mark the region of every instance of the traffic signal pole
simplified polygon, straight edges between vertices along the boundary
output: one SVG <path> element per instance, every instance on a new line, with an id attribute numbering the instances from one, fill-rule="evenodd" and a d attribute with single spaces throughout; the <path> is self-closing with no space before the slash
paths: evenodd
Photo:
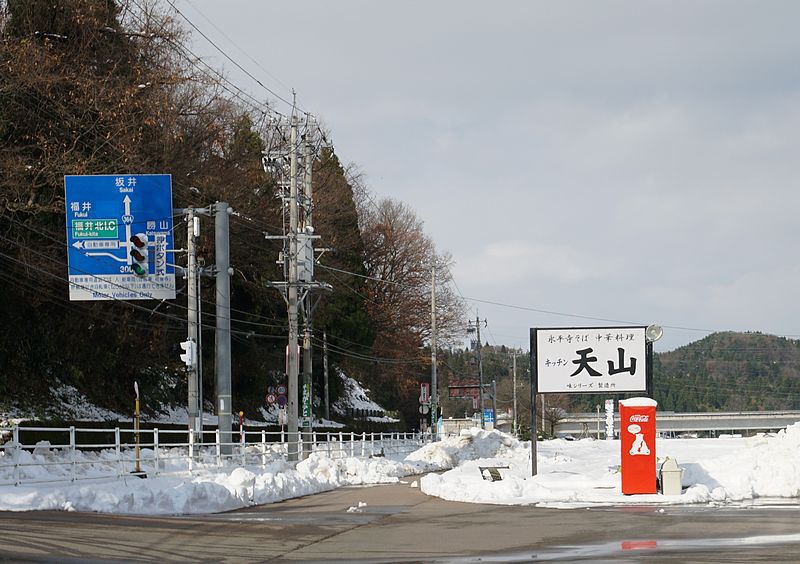
<path id="1" fill-rule="evenodd" d="M 195 219 L 197 218 L 194 208 L 188 208 L 186 213 L 187 221 L 187 248 L 188 256 L 186 276 L 187 280 L 188 342 L 198 344 L 198 298 L 197 275 L 196 246 L 197 228 Z M 195 356 L 196 346 L 192 344 L 187 352 L 192 364 L 187 364 L 188 386 L 188 429 L 196 435 L 201 432 L 201 422 L 199 418 L 198 367 Z"/>

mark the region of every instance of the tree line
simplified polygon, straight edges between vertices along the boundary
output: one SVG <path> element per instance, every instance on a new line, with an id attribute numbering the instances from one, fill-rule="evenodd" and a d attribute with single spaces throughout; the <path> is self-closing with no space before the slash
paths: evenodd
<path id="1" fill-rule="evenodd" d="M 134 379 L 153 401 L 181 404 L 187 388 L 177 345 L 186 335 L 186 295 L 170 303 L 130 302 L 72 302 L 68 301 L 64 175 L 171 173 L 175 207 L 200 207 L 226 200 L 236 212 L 231 219 L 233 390 L 238 409 L 257 415 L 268 385 L 285 380 L 286 310 L 282 296 L 268 284 L 284 276 L 276 261 L 282 245 L 263 236 L 283 233 L 284 213 L 276 180 L 261 167 L 265 150 L 289 148 L 274 123 L 272 109 L 244 95 L 187 48 L 188 34 L 160 3 L 140 1 L 120 4 L 110 0 L 8 0 L 0 3 L 0 273 L 4 288 L 0 321 L 8 330 L 0 332 L 0 391 L 7 407 L 46 405 L 53 385 L 73 384 L 99 405 L 124 410 L 128 407 Z M 315 230 L 327 248 L 315 275 L 334 289 L 322 296 L 314 317 L 315 394 L 321 397 L 321 334 L 327 332 L 332 366 L 372 388 L 374 399 L 416 427 L 419 383 L 430 375 L 430 355 L 424 352 L 430 337 L 431 268 L 437 269 L 439 330 L 445 343 L 460 331 L 464 305 L 448 284 L 451 258 L 438 250 L 413 209 L 397 199 L 375 197 L 354 165 L 341 162 L 332 146 L 320 146 L 314 164 Z M 204 344 L 213 343 L 214 283 L 206 282 L 201 285 Z M 197 245 L 200 262 L 214 264 L 213 230 L 204 227 Z M 176 216 L 175 246 L 185 247 L 185 230 Z M 213 397 L 213 375 L 206 370 L 204 397 Z M 341 390 L 333 377 L 332 398 Z M 214 366 L 206 345 L 206 367 Z"/>

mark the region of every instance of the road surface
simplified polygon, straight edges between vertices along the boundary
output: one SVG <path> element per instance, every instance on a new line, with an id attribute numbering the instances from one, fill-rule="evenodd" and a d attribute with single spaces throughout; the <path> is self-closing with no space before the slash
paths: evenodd
<path id="1" fill-rule="evenodd" d="M 656 507 L 652 506 L 567 510 L 447 502 L 424 494 L 407 483 L 365 487 L 349 487 L 311 496 L 221 514 L 184 517 L 125 516 L 66 512 L 0 512 L 0 560 L 21 561 L 256 562 L 424 562 L 629 561 L 721 562 L 796 561 L 800 558 L 800 507 L 797 503 L 760 507 L 715 508 L 703 507 Z"/>

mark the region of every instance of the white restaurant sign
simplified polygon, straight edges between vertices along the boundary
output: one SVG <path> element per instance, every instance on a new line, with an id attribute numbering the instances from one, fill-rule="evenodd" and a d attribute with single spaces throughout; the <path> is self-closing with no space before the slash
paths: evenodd
<path id="1" fill-rule="evenodd" d="M 645 327 L 628 327 L 556 328 L 537 328 L 531 330 L 531 345 L 535 361 L 537 393 L 609 393 L 645 391 L 647 387 L 647 365 Z"/>

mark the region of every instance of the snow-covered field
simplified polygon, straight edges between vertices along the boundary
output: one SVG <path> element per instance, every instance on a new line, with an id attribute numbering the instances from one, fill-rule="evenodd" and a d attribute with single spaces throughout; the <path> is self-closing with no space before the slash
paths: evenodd
<path id="1" fill-rule="evenodd" d="M 675 458 L 684 472 L 682 482 L 684 489 L 682 495 L 621 495 L 620 441 L 600 441 L 589 439 L 577 441 L 553 440 L 538 443 L 537 477 L 530 476 L 530 450 L 511 440 L 491 458 L 465 461 L 442 475 L 430 474 L 421 479 L 422 492 L 450 500 L 475 503 L 526 504 L 563 508 L 626 504 L 667 504 L 728 503 L 764 497 L 800 498 L 800 422 L 775 435 L 745 438 L 689 439 L 657 439 L 656 447 L 659 467 L 665 457 Z M 492 482 L 482 480 L 478 466 L 510 466 L 499 471 L 504 480 Z"/>
<path id="2" fill-rule="evenodd" d="M 423 447 L 405 457 L 351 458 L 331 459 L 320 453 L 294 465 L 280 460 L 263 467 L 231 467 L 225 471 L 195 469 L 195 473 L 142 479 L 129 476 L 119 480 L 0 488 L 0 510 L 50 509 L 148 514 L 182 514 L 218 512 L 315 493 L 346 485 L 361 485 L 396 482 L 411 475 L 410 486 L 418 486 L 428 494 L 462 502 L 509 504 L 529 504 L 565 508 L 584 507 L 601 504 L 719 504 L 764 497 L 800 498 L 800 422 L 774 436 L 709 439 L 658 439 L 656 447 L 659 460 L 667 456 L 677 459 L 684 471 L 684 493 L 675 496 L 653 495 L 622 496 L 620 489 L 620 451 L 619 441 L 576 441 L 552 440 L 538 443 L 538 476 L 530 477 L 530 446 L 500 432 L 474 429 Z M 499 471 L 504 479 L 493 482 L 482 479 L 479 466 L 510 466 Z M 50 451 L 46 456 L 57 457 L 59 453 Z"/>

